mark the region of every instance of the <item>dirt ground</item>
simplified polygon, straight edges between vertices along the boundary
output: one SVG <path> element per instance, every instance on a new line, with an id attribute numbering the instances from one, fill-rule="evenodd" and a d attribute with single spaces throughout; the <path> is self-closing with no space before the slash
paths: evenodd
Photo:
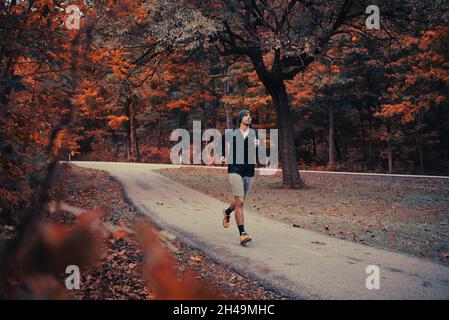
<path id="1" fill-rule="evenodd" d="M 266 217 L 286 223 L 296 227 L 320 232 L 330 236 L 353 241 L 376 247 L 410 254 L 449 263 L 449 180 L 438 179 L 342 175 L 334 175 L 323 173 L 305 173 L 300 176 L 306 184 L 306 188 L 301 190 L 287 190 L 282 188 L 282 177 L 278 174 L 274 176 L 257 176 L 245 204 L 245 208 Z M 226 202 L 231 199 L 231 190 L 227 179 L 226 170 L 194 168 L 185 167 L 180 169 L 160 169 L 160 173 L 176 181 Z M 251 233 L 251 226 L 247 224 L 247 230 Z M 217 208 L 217 213 L 221 212 L 222 208 Z"/>
<path id="2" fill-rule="evenodd" d="M 121 238 L 111 238 L 104 241 L 106 254 L 99 265 L 83 273 L 81 290 L 75 294 L 75 298 L 82 299 L 156 299 L 151 283 L 142 274 L 141 269 L 144 262 L 143 252 L 134 236 L 128 236 Z M 126 202 L 121 186 L 104 171 L 87 169 L 69 165 L 62 165 L 58 167 L 55 188 L 60 199 L 69 205 L 85 209 L 101 208 L 107 213 L 104 220 L 113 224 L 132 227 L 132 225 L 148 219 L 143 216 L 130 204 Z M 193 271 L 197 280 L 212 291 L 217 293 L 221 299 L 289 299 L 273 290 L 261 287 L 257 282 L 243 277 L 226 267 L 218 264 L 211 260 L 200 251 L 183 244 L 172 235 L 164 238 L 162 243 L 176 263 L 178 280 L 180 281 L 187 272 Z M 46 218 L 52 221 L 57 221 L 62 224 L 73 224 L 74 218 L 69 212 L 58 211 Z"/>

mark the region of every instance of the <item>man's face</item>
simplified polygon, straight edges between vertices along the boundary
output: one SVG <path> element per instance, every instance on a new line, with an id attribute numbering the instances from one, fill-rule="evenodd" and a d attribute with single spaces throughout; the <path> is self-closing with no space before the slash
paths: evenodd
<path id="1" fill-rule="evenodd" d="M 243 117 L 242 122 L 243 124 L 247 125 L 251 124 L 252 119 L 251 118 L 250 114 L 248 113 Z"/>

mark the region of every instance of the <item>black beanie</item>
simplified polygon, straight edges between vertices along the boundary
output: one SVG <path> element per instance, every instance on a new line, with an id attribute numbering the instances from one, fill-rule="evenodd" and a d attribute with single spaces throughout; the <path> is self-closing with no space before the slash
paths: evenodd
<path id="1" fill-rule="evenodd" d="M 242 120 L 245 115 L 250 113 L 250 111 L 246 110 L 241 110 L 238 114 L 238 124 L 240 124 Z"/>

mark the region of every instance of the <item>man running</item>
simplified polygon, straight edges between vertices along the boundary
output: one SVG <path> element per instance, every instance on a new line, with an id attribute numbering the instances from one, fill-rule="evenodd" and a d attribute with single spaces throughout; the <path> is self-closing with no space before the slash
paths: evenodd
<path id="1" fill-rule="evenodd" d="M 250 128 L 252 119 L 249 110 L 241 110 L 238 115 L 238 128 L 233 129 L 233 137 L 231 147 L 233 148 L 231 160 L 228 157 L 228 176 L 232 191 L 234 197 L 230 205 L 227 209 L 223 209 L 223 224 L 224 228 L 230 227 L 231 214 L 235 209 L 235 217 L 240 235 L 240 244 L 243 245 L 252 240 L 251 236 L 245 231 L 244 224 L 244 215 L 243 210 L 246 197 L 247 196 L 254 179 L 256 156 L 256 149 L 259 145 L 258 135 L 256 130 Z M 238 138 L 243 142 L 244 150 L 236 150 L 239 145 L 236 141 Z M 243 163 L 237 154 L 244 151 L 244 159 Z M 223 136 L 223 142 L 222 155 L 226 154 L 225 153 L 225 136 Z M 250 144 L 255 147 L 249 148 Z M 223 161 L 225 157 L 221 156 Z"/>

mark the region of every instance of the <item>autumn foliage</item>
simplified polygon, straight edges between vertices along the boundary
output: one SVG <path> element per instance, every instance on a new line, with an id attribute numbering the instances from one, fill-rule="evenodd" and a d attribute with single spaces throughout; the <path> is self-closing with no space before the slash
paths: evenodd
<path id="1" fill-rule="evenodd" d="M 440 18 L 438 10 L 420 11 L 425 2 L 406 1 L 408 10 L 397 20 L 386 20 L 384 29 L 370 33 L 364 29 L 363 0 L 347 8 L 339 2 L 313 4 L 299 1 L 132 1 L 126 0 L 72 1 L 83 12 L 79 30 L 67 30 L 66 1 L 31 0 L 26 1 L 1 1 L 0 10 L 0 224 L 20 226 L 20 254 L 15 257 L 20 263 L 45 272 L 64 261 L 60 251 L 74 245 L 79 236 L 92 243 L 94 251 L 95 237 L 87 226 L 94 217 L 89 213 L 71 229 L 39 224 L 40 211 L 46 205 L 57 161 L 70 159 L 169 163 L 170 133 L 175 128 L 192 128 L 192 120 L 201 120 L 203 129 L 214 128 L 221 130 L 235 125 L 235 114 L 242 109 L 251 109 L 255 128 L 278 128 L 282 131 L 281 162 L 287 172 L 311 168 L 358 171 L 449 175 L 449 29 Z M 185 298 L 177 283 L 168 283 L 168 270 L 154 264 L 151 268 L 152 281 L 161 287 L 161 298 Z M 170 265 L 168 258 L 150 246 L 146 250 Z M 23 247 L 30 239 L 29 230 L 36 230 L 32 247 Z M 421 23 L 418 19 L 404 20 L 419 12 L 428 23 Z M 150 230 L 141 231 L 145 243 L 152 242 Z M 33 257 L 43 253 L 55 266 Z M 40 291 L 40 281 L 29 285 Z M 296 180 L 286 186 L 297 187 Z M 198 296 L 206 294 L 198 288 Z"/>

